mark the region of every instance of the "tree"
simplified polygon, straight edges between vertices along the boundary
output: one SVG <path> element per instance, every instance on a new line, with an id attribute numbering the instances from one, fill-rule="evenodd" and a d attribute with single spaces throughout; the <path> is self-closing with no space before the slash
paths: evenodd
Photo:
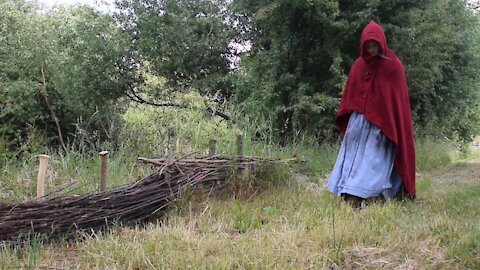
<path id="1" fill-rule="evenodd" d="M 387 5 L 380 5 L 377 13 L 389 34 L 392 46 L 404 63 L 410 92 L 413 118 L 417 128 L 417 134 L 429 134 L 441 137 L 446 136 L 452 139 L 467 142 L 471 141 L 478 132 L 479 116 L 479 109 L 477 105 L 479 100 L 478 87 L 480 60 L 478 53 L 480 47 L 478 18 L 467 7 L 465 1 L 457 0 L 455 1 L 423 1 L 419 3 L 413 1 L 407 6 L 396 5 L 389 9 Z"/>
<path id="2" fill-rule="evenodd" d="M 90 119 L 90 128 L 100 130 L 107 117 L 111 117 L 117 99 L 123 96 L 126 75 L 122 63 L 128 47 L 120 29 L 109 16 L 100 13 L 89 7 L 62 8 L 38 13 L 35 5 L 21 0 L 2 2 L 1 31 L 6 40 L 0 48 L 3 66 L 0 70 L 2 96 L 1 133 L 7 140 L 17 146 L 27 135 L 28 131 L 32 128 L 44 134 L 46 138 L 56 138 L 60 146 L 65 147 L 64 140 L 75 132 L 75 124 L 81 119 Z"/>
<path id="3" fill-rule="evenodd" d="M 106 130 L 105 123 L 118 108 L 116 108 L 118 99 L 124 97 L 125 91 L 132 82 L 136 71 L 129 66 L 129 45 L 127 37 L 111 17 L 101 13 L 89 7 L 73 7 L 59 10 L 49 14 L 50 27 L 54 28 L 55 32 L 51 40 L 55 41 L 51 56 L 50 71 L 51 85 L 59 97 L 57 105 L 62 109 L 62 117 L 64 122 L 70 125 L 76 122 L 80 117 L 86 120 L 91 119 L 90 125 L 93 129 Z"/>
<path id="4" fill-rule="evenodd" d="M 129 35 L 131 50 L 137 53 L 136 64 L 140 69 L 147 70 L 154 75 L 163 77 L 167 79 L 166 89 L 156 89 L 156 93 L 151 93 L 153 97 L 160 98 L 170 92 L 181 91 L 191 88 L 195 88 L 201 93 L 214 93 L 218 91 L 225 95 L 229 95 L 231 90 L 223 78 L 229 71 L 230 42 L 233 36 L 231 27 L 227 23 L 226 12 L 229 1 L 193 0 L 123 0 L 117 2 L 117 8 L 121 10 L 116 17 L 118 21 Z"/>
<path id="5" fill-rule="evenodd" d="M 252 50 L 242 57 L 242 63 L 240 71 L 237 75 L 237 101 L 250 111 L 255 107 L 264 109 L 258 115 L 264 118 L 272 118 L 274 127 L 284 143 L 297 131 L 305 131 L 321 137 L 327 136 L 333 129 L 332 120 L 337 104 L 339 94 L 343 86 L 344 75 L 341 69 L 341 58 L 340 51 L 336 45 L 337 40 L 336 33 L 340 26 L 336 20 L 339 12 L 338 4 L 330 1 L 314 1 L 306 0 L 294 1 L 279 0 L 275 1 L 236 1 L 235 12 L 239 21 L 244 23 L 245 35 L 252 43 Z"/>
<path id="6" fill-rule="evenodd" d="M 31 49 L 32 45 L 31 34 L 28 30 L 33 28 L 35 24 L 30 14 L 35 14 L 35 6 L 23 1 L 8 1 L 0 3 L 0 37 L 1 41 L 0 52 L 0 93 L 2 97 L 0 104 L 1 109 L 0 116 L 0 136 L 4 137 L 8 148 L 11 143 L 19 143 L 26 135 L 26 131 L 30 126 L 34 126 L 46 120 L 47 116 L 43 113 L 42 107 L 38 97 L 39 81 L 38 65 L 35 64 L 35 54 Z"/>
<path id="7" fill-rule="evenodd" d="M 236 0 L 235 5 L 235 14 L 242 27 L 244 38 L 252 42 L 252 50 L 243 55 L 240 70 L 237 74 L 236 93 L 237 103 L 257 118 L 272 118 L 273 125 L 284 142 L 290 139 L 298 132 L 312 133 L 321 139 L 330 137 L 334 132 L 333 121 L 345 76 L 354 60 L 359 54 L 359 42 L 362 29 L 372 18 L 380 23 L 386 32 L 389 45 L 404 62 L 410 94 L 414 121 L 419 133 L 418 127 L 429 126 L 431 133 L 469 141 L 477 132 L 479 110 L 477 90 L 479 61 L 478 20 L 462 0 L 422 1 L 409 0 L 399 1 L 372 1 L 340 0 L 336 1 L 310 0 L 288 1 L 284 0 L 266 1 L 261 0 L 253 1 Z M 459 117 L 466 120 L 458 121 Z"/>

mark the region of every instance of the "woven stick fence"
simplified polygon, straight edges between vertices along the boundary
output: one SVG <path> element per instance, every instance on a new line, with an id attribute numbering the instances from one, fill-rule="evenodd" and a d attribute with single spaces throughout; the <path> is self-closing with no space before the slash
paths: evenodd
<path id="1" fill-rule="evenodd" d="M 0 204 L 0 240 L 7 241 L 21 241 L 31 238 L 33 234 L 51 239 L 61 237 L 72 238 L 80 231 L 100 231 L 115 225 L 125 225 L 136 224 L 144 221 L 154 214 L 164 212 L 167 208 L 186 188 L 201 184 L 208 184 L 214 187 L 220 187 L 226 184 L 228 171 L 233 169 L 242 170 L 248 167 L 254 167 L 266 160 L 255 157 L 239 157 L 216 156 L 204 159 L 192 159 L 176 160 L 171 165 L 162 159 L 153 159 L 139 158 L 138 161 L 160 167 L 157 171 L 146 177 L 134 183 L 98 193 L 93 192 L 79 196 L 69 195 L 59 195 L 50 199 L 34 200 L 17 204 Z"/>

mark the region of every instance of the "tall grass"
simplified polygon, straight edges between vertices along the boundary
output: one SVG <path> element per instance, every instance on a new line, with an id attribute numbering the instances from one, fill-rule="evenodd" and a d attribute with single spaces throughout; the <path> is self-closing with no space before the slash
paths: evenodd
<path id="1" fill-rule="evenodd" d="M 417 168 L 421 174 L 417 181 L 418 198 L 416 203 L 395 201 L 373 204 L 359 210 L 353 209 L 325 190 L 325 175 L 329 173 L 335 161 L 339 144 L 320 144 L 313 139 L 299 136 L 290 146 L 282 147 L 274 142 L 269 134 L 264 134 L 257 140 L 255 123 L 231 124 L 204 114 L 199 110 L 182 111 L 161 109 L 143 109 L 131 107 L 124 116 L 124 126 L 119 129 L 119 143 L 99 146 L 102 150 L 110 150 L 109 169 L 109 185 L 114 186 L 133 181 L 151 172 L 152 168 L 135 163 L 138 156 L 163 157 L 166 141 L 166 130 L 172 129 L 176 135 L 174 141 L 176 157 L 199 150 L 199 155 L 205 155 L 209 140 L 216 138 L 218 142 L 217 153 L 233 155 L 236 150 L 235 139 L 238 134 L 245 134 L 244 155 L 268 156 L 281 158 L 306 157 L 308 162 L 295 164 L 291 170 L 288 166 L 259 168 L 255 180 L 250 174 L 237 175 L 231 192 L 223 196 L 213 196 L 197 191 L 182 196 L 168 214 L 160 219 L 138 227 L 118 227 L 103 235 L 91 236 L 80 242 L 33 243 L 23 247 L 0 247 L 0 269 L 16 268 L 107 269 L 323 269 L 393 268 L 402 269 L 480 269 L 480 224 L 480 188 L 474 180 L 464 181 L 453 176 L 440 179 L 433 169 L 442 167 L 446 170 L 465 170 L 465 177 L 470 177 L 466 171 L 477 171 L 480 165 L 449 167 L 449 163 L 461 157 L 448 142 L 429 139 L 418 140 L 416 144 Z M 51 157 L 47 179 L 47 192 L 73 184 L 70 193 L 81 193 L 97 190 L 100 162 L 97 151 L 83 151 L 71 146 L 63 155 L 51 150 L 46 151 Z M 34 197 L 37 162 L 35 155 L 44 153 L 31 150 L 18 159 L 5 161 L 0 172 L 0 196 L 2 202 L 23 201 Z M 304 175 L 312 182 L 307 186 L 294 184 Z M 244 187 L 248 196 L 230 196 Z M 251 190 L 252 181 L 260 181 Z"/>
<path id="2" fill-rule="evenodd" d="M 478 215 L 480 192 L 477 188 L 453 202 L 438 203 L 436 189 L 441 188 L 437 185 L 428 190 L 432 196 L 426 196 L 416 203 L 391 201 L 384 204 L 374 204 L 360 210 L 353 209 L 328 193 L 316 194 L 299 187 L 281 188 L 272 188 L 250 201 L 241 201 L 241 211 L 237 200 L 219 200 L 211 198 L 204 202 L 197 210 L 172 212 L 162 221 L 135 228 L 117 228 L 104 236 L 92 237 L 82 242 L 73 243 L 69 246 L 40 245 L 36 251 L 35 267 L 62 267 L 72 269 L 235 269 L 309 269 L 339 268 L 346 269 L 370 268 L 421 269 L 476 269 L 480 264 L 478 253 L 480 249 Z M 27 266 L 29 255 L 17 256 L 18 250 L 4 249 L 1 253 L 3 267 Z M 336 247 L 333 243 L 331 211 L 335 211 Z M 448 191 L 448 198 L 455 198 L 463 189 L 459 188 L 452 192 Z M 251 225 L 244 227 L 238 225 L 239 220 Z M 30 254 L 31 248 L 19 251 L 24 254 Z M 457 211 L 456 207 L 463 207 L 463 212 L 471 215 Z M 335 208 L 329 204 L 333 200 Z"/>
<path id="3" fill-rule="evenodd" d="M 426 138 L 421 138 L 417 139 L 415 146 L 416 154 L 416 160 L 417 170 L 422 171 L 428 170 L 433 168 L 437 168 L 441 166 L 445 166 L 455 160 L 457 160 L 461 157 L 461 153 L 454 144 L 446 140 L 435 139 L 428 137 Z"/>

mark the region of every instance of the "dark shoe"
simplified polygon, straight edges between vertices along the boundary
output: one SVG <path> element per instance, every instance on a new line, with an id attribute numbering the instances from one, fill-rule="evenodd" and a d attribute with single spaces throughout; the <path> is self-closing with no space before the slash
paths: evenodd
<path id="1" fill-rule="evenodd" d="M 365 199 L 365 203 L 366 207 L 368 205 L 375 204 L 384 203 L 388 200 L 386 198 L 381 195 L 380 196 L 374 197 L 372 197 Z"/>
<path id="2" fill-rule="evenodd" d="M 346 202 L 352 206 L 354 208 L 360 208 L 364 199 L 360 197 L 353 195 L 345 193 L 342 193 L 341 196 L 342 200 Z"/>

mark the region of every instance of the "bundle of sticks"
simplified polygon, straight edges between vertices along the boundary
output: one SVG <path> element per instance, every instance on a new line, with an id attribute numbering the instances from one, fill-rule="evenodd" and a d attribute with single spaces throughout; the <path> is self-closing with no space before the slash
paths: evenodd
<path id="1" fill-rule="evenodd" d="M 145 221 L 154 214 L 164 212 L 167 208 L 186 188 L 201 184 L 208 184 L 219 187 L 226 184 L 228 170 L 233 169 L 240 170 L 260 164 L 263 158 L 251 157 L 242 157 L 234 158 L 223 156 L 216 156 L 211 158 L 199 159 L 182 159 L 167 163 L 165 159 L 154 159 L 138 158 L 139 162 L 151 164 L 157 167 L 154 173 L 134 183 L 101 192 L 93 192 L 81 195 L 73 195 L 59 194 L 58 196 L 16 204 L 0 204 L 0 240 L 7 241 L 23 241 L 30 238 L 34 235 L 51 239 L 62 237 L 70 238 L 74 236 L 80 231 L 101 231 L 114 225 L 130 225 Z"/>

